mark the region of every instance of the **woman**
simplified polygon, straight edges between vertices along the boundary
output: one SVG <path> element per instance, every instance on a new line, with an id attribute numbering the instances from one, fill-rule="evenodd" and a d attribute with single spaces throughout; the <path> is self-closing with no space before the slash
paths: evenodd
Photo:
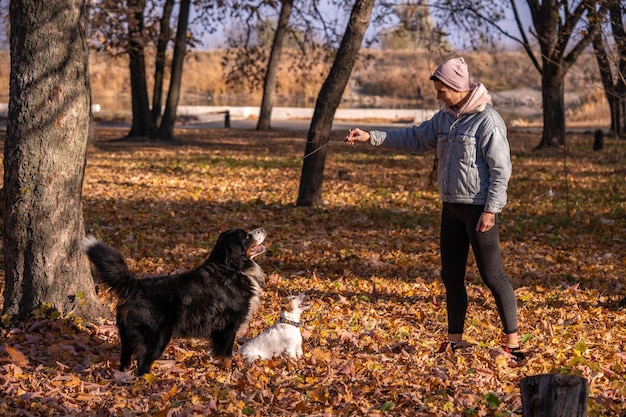
<path id="1" fill-rule="evenodd" d="M 503 329 L 503 350 L 506 356 L 515 361 L 525 360 L 519 345 L 516 300 L 513 289 L 503 269 L 499 240 L 497 217 L 507 202 L 507 187 L 511 172 L 510 153 L 505 124 L 498 112 L 493 108 L 491 97 L 482 83 L 470 84 L 467 65 L 463 58 L 455 58 L 442 63 L 431 76 L 439 100 L 443 102 L 444 107 L 430 119 L 417 126 L 403 129 L 372 131 L 368 132 L 360 129 L 351 130 L 346 139 L 347 143 L 363 142 L 418 153 L 436 149 L 439 162 L 437 174 L 442 202 L 440 245 L 442 267 L 441 274 L 445 286 L 448 323 L 448 336 L 437 352 L 453 351 L 469 345 L 463 342 L 464 325 L 468 302 L 464 279 L 470 244 L 471 245 L 481 277 L 494 296 Z"/>

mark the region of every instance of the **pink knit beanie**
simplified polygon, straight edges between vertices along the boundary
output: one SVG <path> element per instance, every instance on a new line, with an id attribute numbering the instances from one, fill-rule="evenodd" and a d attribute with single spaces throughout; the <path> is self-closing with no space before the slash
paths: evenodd
<path id="1" fill-rule="evenodd" d="M 430 78 L 432 80 L 438 80 L 456 91 L 462 92 L 470 90 L 468 68 L 466 63 L 462 57 L 451 59 L 443 63 L 438 67 Z"/>

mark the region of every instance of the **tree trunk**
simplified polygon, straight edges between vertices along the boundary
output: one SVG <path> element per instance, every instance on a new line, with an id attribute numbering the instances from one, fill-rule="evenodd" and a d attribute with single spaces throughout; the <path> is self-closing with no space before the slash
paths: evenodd
<path id="1" fill-rule="evenodd" d="M 531 376 L 523 378 L 520 383 L 523 411 L 523 417 L 584 417 L 587 413 L 587 405 L 588 387 L 587 380 L 581 377 L 573 375 L 549 374 Z"/>
<path id="2" fill-rule="evenodd" d="M 624 27 L 622 5 L 618 2 L 612 2 L 609 9 L 610 21 L 610 26 L 613 37 L 612 48 L 603 42 L 604 33 L 600 32 L 594 37 L 593 42 L 594 55 L 598 64 L 601 79 L 610 112 L 610 131 L 616 137 L 624 137 L 626 126 L 624 122 L 623 108 L 626 97 L 626 84 L 622 75 L 626 72 L 626 30 Z M 616 57 L 612 65 L 608 55 Z M 615 75 L 612 73 L 615 68 Z M 615 54 L 612 49 L 617 51 Z M 610 54 L 606 51 L 609 50 Z"/>
<path id="3" fill-rule="evenodd" d="M 129 21 L 128 25 L 129 35 L 129 48 L 128 46 L 131 91 L 132 113 L 132 122 L 131 129 L 128 136 L 133 137 L 141 137 L 148 136 L 152 129 L 152 121 L 148 97 L 146 76 L 144 46 L 144 30 L 143 17 L 146 4 L 146 0 L 128 0 L 129 14 Z"/>
<path id="4" fill-rule="evenodd" d="M 276 31 L 274 37 L 264 82 L 262 102 L 261 104 L 259 118 L 257 125 L 257 130 L 271 130 L 271 115 L 277 80 L 277 75 L 285 37 L 287 33 L 289 22 L 293 4 L 293 0 L 282 0 L 282 5 Z"/>
<path id="5" fill-rule="evenodd" d="M 600 33 L 594 38 L 593 43 L 594 54 L 598 65 L 601 79 L 606 99 L 609 106 L 610 114 L 610 130 L 615 135 L 619 135 L 620 129 L 619 102 L 617 99 L 617 94 L 611 71 L 611 66 L 609 60 L 608 55 L 602 40 L 602 33 Z"/>
<path id="6" fill-rule="evenodd" d="M 611 124 L 610 129 L 613 137 L 622 139 L 626 138 L 626 88 L 621 80 L 614 89 L 606 93 L 606 97 L 611 115 Z"/>
<path id="7" fill-rule="evenodd" d="M 84 233 L 81 200 L 89 128 L 90 96 L 87 46 L 84 33 L 87 21 L 85 0 L 25 0 L 10 2 L 10 34 L 11 56 L 9 111 L 4 160 L 4 266 L 5 272 L 4 313 L 14 319 L 23 319 L 43 303 L 49 303 L 62 313 L 73 312 L 88 319 L 109 313 L 97 298 L 87 259 L 81 254 L 80 243 Z"/>
<path id="8" fill-rule="evenodd" d="M 318 96 L 306 144 L 297 206 L 309 206 L 318 205 L 321 201 L 321 192 L 326 155 L 334 116 L 359 54 L 361 44 L 370 21 L 374 0 L 356 0 L 352 10 L 346 31 L 328 76 L 322 86 Z"/>
<path id="9" fill-rule="evenodd" d="M 543 131 L 541 142 L 537 147 L 540 148 L 552 146 L 565 145 L 566 134 L 564 96 L 564 77 L 565 73 L 558 61 L 555 62 L 545 58 L 543 63 L 542 82 L 543 118 L 544 118 Z"/>
<path id="10" fill-rule="evenodd" d="M 622 138 L 626 138 L 626 93 L 620 92 L 618 90 L 618 97 L 617 99 L 618 103 L 615 107 L 619 108 L 618 113 L 620 120 L 620 131 L 624 133 L 624 137 L 623 135 Z"/>
<path id="11" fill-rule="evenodd" d="M 184 60 L 185 58 L 187 39 L 187 30 L 189 18 L 190 0 L 181 0 L 177 31 L 173 57 L 171 76 L 166 106 L 158 133 L 158 138 L 166 140 L 173 140 L 173 135 L 177 109 L 179 100 Z"/>
<path id="12" fill-rule="evenodd" d="M 624 25 L 623 12 L 623 7 L 622 2 L 614 1 L 610 3 L 609 12 L 611 27 L 615 44 L 617 49 L 616 76 L 615 78 L 613 102 L 611 106 L 612 114 L 612 126 L 613 124 L 613 111 L 615 115 L 615 125 L 614 136 L 624 138 L 626 138 L 626 111 L 625 107 L 626 99 L 626 80 L 623 78 L 626 73 L 626 29 Z"/>
<path id="13" fill-rule="evenodd" d="M 543 120 L 543 132 L 541 141 L 537 148 L 551 146 L 564 145 L 566 136 L 565 126 L 564 77 L 569 69 L 596 36 L 607 13 L 609 2 L 589 2 L 582 0 L 575 2 L 568 2 L 525 0 L 534 27 L 531 31 L 539 44 L 541 64 L 535 55 L 535 50 L 530 43 L 526 34 L 527 28 L 520 18 L 515 1 L 510 0 L 510 4 L 515 16 L 516 24 L 523 39 L 523 46 L 532 62 L 542 76 Z M 577 30 L 578 24 L 585 25 L 585 30 Z"/>
<path id="14" fill-rule="evenodd" d="M 164 5 L 162 17 L 160 21 L 160 35 L 158 40 L 156 49 L 154 85 L 152 105 L 152 122 L 153 126 L 159 126 L 161 121 L 162 107 L 163 85 L 165 76 L 166 58 L 167 46 L 169 42 L 172 32 L 169 21 L 171 17 L 174 4 L 174 0 L 167 0 Z"/>

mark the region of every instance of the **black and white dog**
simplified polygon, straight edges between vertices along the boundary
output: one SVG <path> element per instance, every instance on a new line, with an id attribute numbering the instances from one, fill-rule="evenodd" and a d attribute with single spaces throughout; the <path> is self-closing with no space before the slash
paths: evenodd
<path id="1" fill-rule="evenodd" d="M 205 338 L 210 341 L 214 354 L 219 357 L 223 368 L 230 369 L 232 361 L 232 351 L 237 331 L 247 323 L 257 308 L 265 279 L 265 274 L 253 258 L 265 251 L 263 243 L 267 233 L 262 227 L 248 233 L 242 229 L 232 229 L 221 233 L 206 261 L 195 269 L 178 274 L 157 276 L 139 279 L 130 272 L 121 253 L 91 236 L 83 238 L 82 248 L 94 265 L 100 279 L 117 299 L 117 323 L 121 345 L 120 370 L 125 370 L 130 364 L 133 354 L 137 361 L 137 375 L 148 373 L 153 362 L 160 357 L 173 336 Z"/>
<path id="2" fill-rule="evenodd" d="M 284 355 L 290 358 L 300 358 L 303 354 L 302 346 L 303 342 L 300 319 L 302 313 L 311 307 L 308 298 L 305 294 L 300 294 L 296 296 L 290 296 L 282 298 L 280 303 L 281 307 L 280 317 L 276 323 L 254 338 L 243 344 L 238 351 L 248 362 L 252 362 L 257 359 L 267 359 L 278 356 Z"/>

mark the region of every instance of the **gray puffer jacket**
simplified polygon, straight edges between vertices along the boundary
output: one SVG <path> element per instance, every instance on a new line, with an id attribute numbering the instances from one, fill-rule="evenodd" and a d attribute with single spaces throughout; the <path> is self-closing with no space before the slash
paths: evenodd
<path id="1" fill-rule="evenodd" d="M 418 153 L 422 153 L 436 148 L 439 161 L 437 177 L 442 202 L 483 205 L 486 212 L 499 213 L 507 203 L 507 187 L 511 172 L 510 152 L 505 124 L 499 113 L 491 106 L 491 98 L 482 84 L 472 84 L 469 99 L 465 105 L 457 111 L 445 106 L 429 120 L 417 126 L 402 129 L 370 131 L 372 145 L 386 147 Z"/>

